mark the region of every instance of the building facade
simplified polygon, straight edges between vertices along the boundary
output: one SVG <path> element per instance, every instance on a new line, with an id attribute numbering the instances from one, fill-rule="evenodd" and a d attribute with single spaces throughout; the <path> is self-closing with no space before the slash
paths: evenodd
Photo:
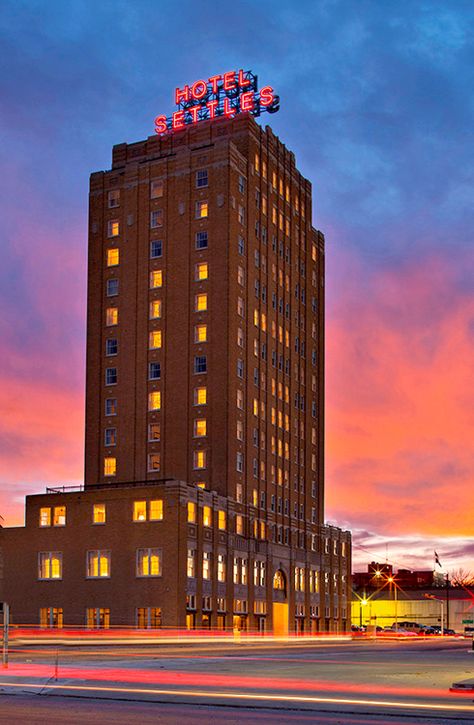
<path id="1" fill-rule="evenodd" d="M 55 490 L 27 498 L 26 528 L 1 530 L 4 570 L 0 586 L 18 621 L 103 626 L 246 628 L 262 631 L 343 631 L 349 627 L 351 546 L 350 533 L 324 525 L 324 236 L 312 227 L 311 184 L 297 170 L 294 156 L 268 128 L 262 129 L 249 114 L 199 123 L 172 135 L 114 147 L 111 170 L 92 174 L 90 184 L 85 483 L 82 491 Z M 15 576 L 15 555 L 19 550 L 30 564 Z"/>

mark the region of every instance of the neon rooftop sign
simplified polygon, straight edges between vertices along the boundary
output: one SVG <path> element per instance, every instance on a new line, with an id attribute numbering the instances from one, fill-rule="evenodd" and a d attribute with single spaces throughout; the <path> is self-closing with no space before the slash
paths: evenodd
<path id="1" fill-rule="evenodd" d="M 160 136 L 183 128 L 188 125 L 222 116 L 231 118 L 240 113 L 247 112 L 255 116 L 259 116 L 266 111 L 275 114 L 279 109 L 279 99 L 271 86 L 264 86 L 259 91 L 257 76 L 250 71 L 245 71 L 241 69 L 210 77 L 206 80 L 198 80 L 190 85 L 175 89 L 175 102 L 178 108 L 170 117 L 159 115 L 155 118 L 155 132 Z"/>

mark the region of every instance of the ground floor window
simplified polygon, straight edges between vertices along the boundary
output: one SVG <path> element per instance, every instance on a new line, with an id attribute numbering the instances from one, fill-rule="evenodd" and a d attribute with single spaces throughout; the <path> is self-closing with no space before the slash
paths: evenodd
<path id="1" fill-rule="evenodd" d="M 99 628 L 108 629 L 110 626 L 110 608 L 86 608 L 86 625 L 88 629 L 101 629 Z"/>
<path id="2" fill-rule="evenodd" d="M 40 626 L 43 628 L 58 628 L 58 629 L 63 627 L 63 609 L 55 607 L 45 607 L 40 609 Z"/>
<path id="3" fill-rule="evenodd" d="M 160 607 L 144 607 L 136 609 L 136 625 L 138 629 L 161 628 L 162 624 L 162 612 Z"/>
<path id="4" fill-rule="evenodd" d="M 195 612 L 187 612 L 186 615 L 186 629 L 189 630 L 194 630 L 196 626 L 196 616 Z"/>

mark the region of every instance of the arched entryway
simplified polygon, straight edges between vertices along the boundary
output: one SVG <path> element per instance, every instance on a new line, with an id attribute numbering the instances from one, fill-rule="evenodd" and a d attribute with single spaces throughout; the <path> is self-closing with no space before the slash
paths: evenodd
<path id="1" fill-rule="evenodd" d="M 287 597 L 287 579 L 285 574 L 281 568 L 275 571 L 273 578 L 273 632 L 274 636 L 288 636 L 288 613 L 289 613 Z"/>

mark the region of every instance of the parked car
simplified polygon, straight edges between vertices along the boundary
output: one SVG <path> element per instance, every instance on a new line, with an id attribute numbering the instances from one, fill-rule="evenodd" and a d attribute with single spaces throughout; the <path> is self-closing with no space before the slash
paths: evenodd
<path id="1" fill-rule="evenodd" d="M 405 629 L 400 627 L 397 628 L 393 627 L 384 627 L 384 629 L 380 632 L 378 634 L 383 637 L 415 637 L 417 636 L 416 632 Z"/>

